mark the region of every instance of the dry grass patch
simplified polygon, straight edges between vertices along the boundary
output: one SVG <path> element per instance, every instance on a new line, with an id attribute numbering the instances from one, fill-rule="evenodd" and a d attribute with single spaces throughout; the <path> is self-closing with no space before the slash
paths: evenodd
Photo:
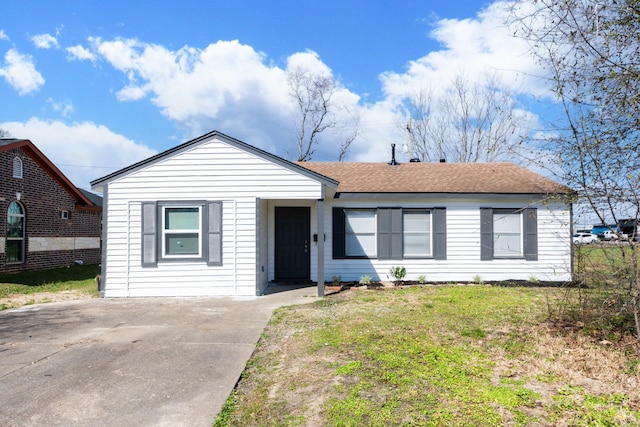
<path id="1" fill-rule="evenodd" d="M 71 267 L 0 275 L 0 310 L 20 307 L 28 305 L 50 302 L 94 298 L 98 296 L 96 277 L 100 272 L 100 267 L 96 265 L 72 266 Z"/>
<path id="2" fill-rule="evenodd" d="M 460 425 L 488 426 L 493 425 L 640 425 L 640 402 L 637 391 L 640 384 L 638 347 L 601 343 L 574 329 L 557 329 L 547 322 L 547 303 L 549 298 L 559 298 L 561 291 L 551 288 L 502 288 L 487 286 L 428 286 L 380 291 L 349 291 L 328 297 L 314 304 L 280 309 L 269 324 L 234 393 L 216 421 L 216 425 L 259 426 Z"/>

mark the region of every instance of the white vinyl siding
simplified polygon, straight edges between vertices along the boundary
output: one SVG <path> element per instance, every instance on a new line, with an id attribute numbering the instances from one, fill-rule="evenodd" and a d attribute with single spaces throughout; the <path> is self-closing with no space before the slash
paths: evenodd
<path id="1" fill-rule="evenodd" d="M 266 265 L 257 265 L 256 256 L 258 251 L 257 226 L 257 199 L 315 200 L 322 197 L 321 182 L 214 138 L 190 149 L 109 182 L 105 209 L 107 217 L 106 232 L 107 247 L 104 255 L 107 274 L 103 278 L 106 297 L 147 296 L 190 296 L 227 295 L 250 296 L 257 294 L 257 272 Z M 142 232 L 142 204 L 146 202 L 188 202 L 193 200 L 222 201 L 222 265 L 210 266 L 204 261 L 186 261 L 159 263 L 152 268 L 142 266 L 141 252 Z"/>
<path id="2" fill-rule="evenodd" d="M 322 190 L 323 180 L 215 137 L 128 172 L 108 182 L 105 212 L 104 293 L 108 297 L 149 296 L 217 296 L 221 295 L 252 296 L 262 291 L 274 275 L 274 209 L 279 206 L 310 206 L 311 235 L 317 234 L 316 200 L 324 200 L 324 234 L 310 241 L 311 280 L 317 280 L 319 244 L 324 241 L 324 281 L 331 281 L 332 275 L 355 281 L 366 275 L 386 282 L 390 267 L 401 265 L 407 269 L 407 280 L 414 280 L 423 273 L 430 282 L 468 282 L 478 275 L 485 281 L 532 278 L 558 281 L 571 279 L 571 209 L 561 201 L 547 200 L 543 203 L 526 196 L 426 195 L 420 198 L 408 197 L 334 198 L 330 189 Z M 195 200 L 205 204 L 215 200 L 221 210 L 220 238 L 221 264 L 209 266 L 206 260 L 180 260 L 176 262 L 159 262 L 143 266 L 143 206 L 157 207 L 169 202 L 184 206 Z M 378 212 L 382 208 L 395 212 L 430 212 L 430 248 L 421 243 L 427 218 L 419 218 L 402 237 L 409 242 L 408 247 L 393 246 L 393 260 L 373 257 L 348 258 L 333 259 L 333 208 L 352 210 L 363 209 Z M 481 228 L 480 208 L 484 206 L 508 210 L 531 206 L 537 210 L 537 260 L 527 260 L 522 257 L 481 261 Z M 396 227 L 390 230 L 392 243 L 398 241 Z M 431 256 L 404 256 L 428 250 Z M 212 231 L 202 227 L 201 238 Z"/>
<path id="3" fill-rule="evenodd" d="M 535 203 L 528 198 L 504 200 L 499 197 L 495 199 L 474 199 L 468 196 L 446 198 L 428 197 L 420 201 L 413 199 L 344 200 L 336 199 L 326 203 L 325 210 L 338 206 L 346 209 L 391 207 L 404 206 L 408 209 L 423 209 L 439 206 L 446 207 L 446 260 L 433 259 L 407 258 L 400 260 L 361 259 L 332 259 L 332 233 L 328 231 L 325 246 L 325 280 L 330 281 L 333 276 L 341 276 L 343 281 L 358 281 L 364 274 L 375 280 L 388 281 L 390 267 L 401 265 L 407 269 L 406 280 L 415 280 L 422 274 L 426 275 L 427 280 L 437 282 L 472 282 L 476 274 L 486 281 L 517 280 L 566 281 L 571 280 L 571 259 L 570 208 L 563 203 L 550 201 Z M 538 261 L 527 261 L 523 257 L 495 259 L 489 262 L 480 260 L 480 235 L 481 225 L 479 209 L 483 205 L 490 205 L 497 208 L 514 210 L 534 204 L 537 209 Z M 325 230 L 331 230 L 331 218 L 325 218 Z"/>

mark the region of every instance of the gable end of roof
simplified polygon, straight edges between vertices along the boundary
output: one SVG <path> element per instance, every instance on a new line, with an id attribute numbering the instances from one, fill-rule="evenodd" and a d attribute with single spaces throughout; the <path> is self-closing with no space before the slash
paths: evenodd
<path id="1" fill-rule="evenodd" d="M 15 139 L 0 139 L 0 152 L 13 150 L 19 148 L 31 158 L 67 192 L 76 199 L 78 207 L 90 210 L 100 210 L 101 206 L 97 205 L 69 180 L 33 143 L 27 139 Z"/>
<path id="2" fill-rule="evenodd" d="M 265 151 L 224 134 L 215 130 L 174 147 L 148 158 L 95 180 L 90 183 L 92 188 L 101 186 L 121 177 L 165 159 L 169 158 L 179 153 L 212 139 L 217 138 L 237 148 L 255 155 L 269 161 L 322 182 L 326 185 L 334 188 L 338 186 L 338 182 L 321 174 L 303 167 L 297 164 Z"/>

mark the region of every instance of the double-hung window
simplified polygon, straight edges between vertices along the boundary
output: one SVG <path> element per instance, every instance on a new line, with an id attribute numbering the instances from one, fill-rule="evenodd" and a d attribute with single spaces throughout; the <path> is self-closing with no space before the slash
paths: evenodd
<path id="1" fill-rule="evenodd" d="M 202 258 L 202 206 L 162 206 L 163 219 L 162 236 L 162 258 Z"/>
<path id="2" fill-rule="evenodd" d="M 141 207 L 142 219 L 141 227 L 142 231 L 141 236 L 142 241 L 141 262 L 143 267 L 155 267 L 160 262 L 178 262 L 203 261 L 212 266 L 222 266 L 222 201 L 169 202 L 143 202 Z"/>
<path id="3" fill-rule="evenodd" d="M 516 258 L 523 258 L 530 261 L 538 260 L 537 235 L 537 212 L 536 208 L 514 209 L 502 209 L 482 208 L 480 212 L 481 216 L 481 260 Z"/>
<path id="4" fill-rule="evenodd" d="M 354 258 L 376 258 L 382 260 L 398 260 L 416 258 L 422 259 L 431 258 L 442 260 L 446 259 L 446 208 L 415 209 L 391 208 L 363 209 L 341 208 L 335 207 L 333 211 L 333 259 Z"/>
<path id="5" fill-rule="evenodd" d="M 522 257 L 523 251 L 522 228 L 522 217 L 521 213 L 507 212 L 498 210 L 494 210 L 493 217 L 493 249 L 494 257 Z"/>
<path id="6" fill-rule="evenodd" d="M 371 258 L 376 256 L 376 210 L 369 210 L 347 209 L 344 211 L 345 221 L 345 245 L 345 255 L 349 257 L 367 257 Z"/>
<path id="7" fill-rule="evenodd" d="M 406 258 L 414 257 L 419 258 L 431 257 L 431 218 L 430 211 L 420 211 L 408 210 L 403 212 L 403 257 Z"/>

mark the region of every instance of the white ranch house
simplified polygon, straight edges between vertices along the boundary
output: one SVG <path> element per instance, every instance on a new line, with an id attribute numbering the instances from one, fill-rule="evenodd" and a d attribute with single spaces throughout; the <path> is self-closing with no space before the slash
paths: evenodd
<path id="1" fill-rule="evenodd" d="M 568 281 L 572 279 L 570 189 L 511 163 L 293 163 L 225 135 L 214 131 L 92 182 L 92 188 L 103 193 L 103 247 L 101 295 L 107 297 L 182 296 L 253 296 L 262 294 L 270 283 L 330 282 L 335 275 L 349 282 L 368 275 L 374 280 L 387 280 L 391 266 L 406 266 L 408 281 L 424 274 L 429 281 L 472 281 L 477 276 L 486 281 L 513 280 Z M 318 286 L 318 294 L 323 295 L 324 286 Z"/>

